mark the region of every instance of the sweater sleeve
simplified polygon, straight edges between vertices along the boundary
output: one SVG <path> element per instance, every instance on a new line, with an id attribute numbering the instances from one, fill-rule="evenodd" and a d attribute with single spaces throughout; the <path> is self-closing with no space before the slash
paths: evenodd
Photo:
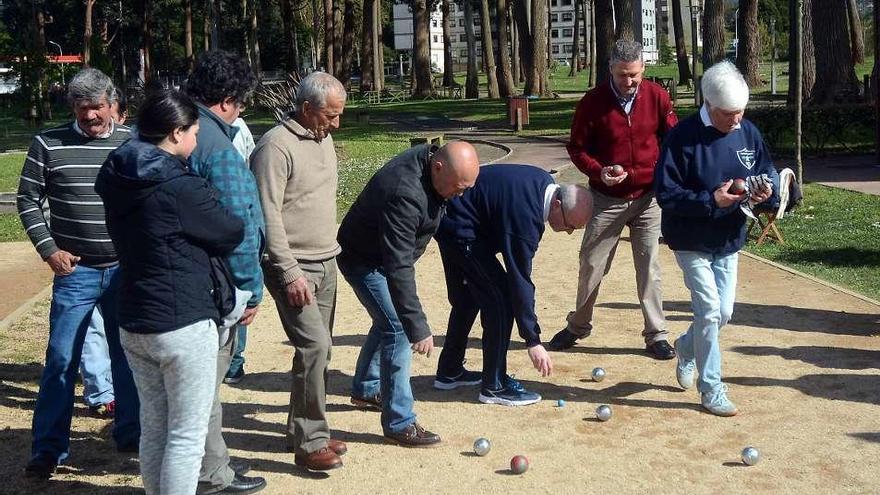
<path id="1" fill-rule="evenodd" d="M 45 219 L 42 209 L 47 194 L 46 167 L 49 161 L 48 153 L 39 135 L 33 139 L 23 165 L 17 195 L 17 210 L 24 229 L 39 254 L 44 260 L 59 250 L 56 245 Z"/>
<path id="2" fill-rule="evenodd" d="M 593 138 L 592 133 L 592 123 L 589 119 L 590 104 L 586 95 L 579 103 L 576 109 L 571 129 L 570 140 L 566 147 L 572 161 L 578 169 L 591 179 L 599 180 L 602 166 L 601 163 L 588 153 Z"/>
<path id="3" fill-rule="evenodd" d="M 243 238 L 243 222 L 237 217 L 231 214 L 222 207 L 216 198 L 216 192 L 206 180 L 193 178 L 185 181 L 184 185 L 178 189 L 176 196 L 179 207 L 180 222 L 183 233 L 190 241 L 204 249 L 210 256 L 225 256 L 232 252 L 241 242 Z"/>
<path id="4" fill-rule="evenodd" d="M 660 103 L 659 107 L 660 111 L 660 125 L 657 133 L 662 137 L 666 135 L 675 127 L 678 122 L 678 119 L 673 107 L 671 99 L 667 91 L 660 89 Z"/>
<path id="5" fill-rule="evenodd" d="M 738 204 L 725 208 L 719 208 L 715 202 L 713 192 L 708 190 L 695 190 L 687 188 L 685 180 L 690 160 L 679 143 L 673 138 L 664 144 L 655 172 L 654 186 L 656 198 L 660 207 L 666 212 L 685 217 L 710 217 L 717 218 L 738 210 Z"/>
<path id="6" fill-rule="evenodd" d="M 534 242 L 530 242 L 518 236 L 505 233 L 502 246 L 502 255 L 508 275 L 508 282 L 514 316 L 520 335 L 528 347 L 532 347 L 541 343 L 540 336 L 540 329 L 535 311 L 535 287 L 531 279 L 532 263 L 536 251 Z"/>
<path id="7" fill-rule="evenodd" d="M 296 158 L 285 153 L 275 145 L 270 143 L 262 144 L 251 154 L 251 165 L 256 181 L 266 226 L 266 248 L 272 272 L 278 276 L 278 280 L 284 287 L 304 275 L 290 249 L 289 237 L 283 222 L 282 211 L 286 187 L 296 167 L 292 162 Z"/>
<path id="8" fill-rule="evenodd" d="M 382 252 L 382 263 L 387 279 L 389 292 L 399 319 L 410 342 L 415 343 L 429 337 L 431 333 L 416 290 L 415 273 L 414 269 L 416 234 L 420 209 L 417 202 L 412 198 L 397 196 L 389 201 L 383 209 L 380 227 L 380 245 Z"/>

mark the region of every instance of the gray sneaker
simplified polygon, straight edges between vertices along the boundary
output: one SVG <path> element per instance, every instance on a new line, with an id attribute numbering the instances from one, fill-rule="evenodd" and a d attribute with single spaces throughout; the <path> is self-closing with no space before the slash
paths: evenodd
<path id="1" fill-rule="evenodd" d="M 701 402 L 703 407 L 713 414 L 718 416 L 727 417 L 735 416 L 738 412 L 736 407 L 728 398 L 726 394 L 728 389 L 726 384 L 722 384 L 718 391 L 711 393 L 707 393 L 701 394 Z"/>
<path id="2" fill-rule="evenodd" d="M 676 368 L 676 377 L 681 389 L 688 390 L 694 386 L 696 369 L 694 360 L 693 359 L 685 361 L 679 348 L 679 341 L 677 338 L 674 343 L 675 352 L 678 357 L 677 367 Z"/>

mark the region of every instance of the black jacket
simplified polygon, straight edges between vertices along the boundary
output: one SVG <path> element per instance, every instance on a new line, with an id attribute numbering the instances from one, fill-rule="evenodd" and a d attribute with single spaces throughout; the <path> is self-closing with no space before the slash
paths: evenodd
<path id="1" fill-rule="evenodd" d="M 427 338 L 431 333 L 416 291 L 414 264 L 423 253 L 436 230 L 445 211 L 446 201 L 437 194 L 432 184 L 428 155 L 435 149 L 425 144 L 408 150 L 388 162 L 372 177 L 343 220 L 338 232 L 338 242 L 343 250 L 337 259 L 341 269 L 356 266 L 381 269 L 387 278 L 390 295 L 400 321 L 409 340 L 414 343 Z"/>
<path id="2" fill-rule="evenodd" d="M 191 173 L 184 161 L 151 144 L 132 138 L 108 156 L 98 175 L 95 188 L 102 198 L 106 209 L 108 230 L 119 255 L 121 276 L 118 311 L 119 325 L 126 330 L 137 333 L 160 333 L 175 330 L 204 319 L 217 319 L 220 315 L 212 297 L 213 287 L 208 256 L 223 256 L 229 253 L 243 240 L 243 222 L 222 208 L 217 200 L 215 191 L 207 181 Z"/>

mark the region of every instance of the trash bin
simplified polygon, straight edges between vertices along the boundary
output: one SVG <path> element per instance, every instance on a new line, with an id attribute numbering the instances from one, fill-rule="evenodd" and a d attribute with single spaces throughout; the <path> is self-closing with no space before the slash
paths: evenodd
<path id="1" fill-rule="evenodd" d="M 510 126 L 516 126 L 516 119 L 518 108 L 521 112 L 522 125 L 529 125 L 529 108 L 528 104 L 529 98 L 523 95 L 518 96 L 512 96 L 508 97 L 508 116 Z"/>

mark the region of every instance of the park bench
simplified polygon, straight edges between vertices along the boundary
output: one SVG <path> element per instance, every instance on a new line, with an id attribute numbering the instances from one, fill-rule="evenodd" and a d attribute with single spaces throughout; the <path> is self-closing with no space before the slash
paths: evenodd
<path id="1" fill-rule="evenodd" d="M 410 138 L 410 143 L 412 147 L 424 144 L 432 144 L 440 146 L 443 146 L 444 136 L 442 133 L 426 133 Z"/>

